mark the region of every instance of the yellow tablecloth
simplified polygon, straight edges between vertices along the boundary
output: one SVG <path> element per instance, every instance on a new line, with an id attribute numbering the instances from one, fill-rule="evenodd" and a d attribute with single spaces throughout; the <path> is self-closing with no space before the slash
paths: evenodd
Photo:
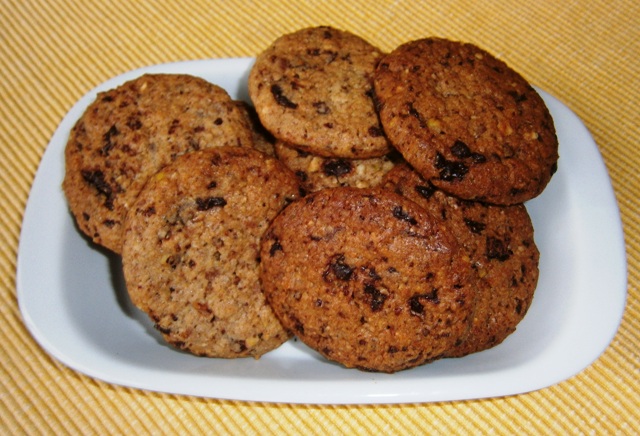
<path id="1" fill-rule="evenodd" d="M 632 433 L 640 428 L 640 254 L 639 183 L 640 91 L 640 3 L 634 0 L 561 1 L 541 0 L 533 2 L 472 0 L 428 2 L 404 1 L 200 1 L 75 1 L 1 0 L 0 7 L 0 202 L 3 212 L 0 217 L 0 432 L 15 433 L 297 433 L 495 433 L 597 434 Z M 315 406 L 250 403 L 152 393 L 103 383 L 74 372 L 52 358 L 35 343 L 22 322 L 16 298 L 16 260 L 21 222 L 34 175 L 49 139 L 66 112 L 83 94 L 109 78 L 137 67 L 179 60 L 255 56 L 279 35 L 305 26 L 326 24 L 355 32 L 387 51 L 408 40 L 434 35 L 473 42 L 502 58 L 532 82 L 565 102 L 584 122 L 593 135 L 606 162 L 622 214 L 628 260 L 628 299 L 619 331 L 603 355 L 579 374 L 554 386 L 530 393 L 503 398 L 413 405 L 354 406 Z M 602 289 L 602 305 L 607 303 L 607 289 Z"/>

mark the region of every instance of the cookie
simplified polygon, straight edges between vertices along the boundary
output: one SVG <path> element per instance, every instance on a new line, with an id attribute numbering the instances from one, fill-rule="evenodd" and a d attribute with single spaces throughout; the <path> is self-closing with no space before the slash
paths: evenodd
<path id="1" fill-rule="evenodd" d="M 246 147 L 227 146 L 196 151 L 182 155 L 149 179 L 127 214 L 122 257 L 126 287 L 133 303 L 149 315 L 166 341 L 176 347 L 197 355 L 226 358 L 253 356 L 258 357 L 280 345 L 290 337 L 287 331 L 282 327 L 266 302 L 259 283 L 259 241 L 268 225 L 279 211 L 298 196 L 299 186 L 295 176 L 276 159 Z"/>
<path id="2" fill-rule="evenodd" d="M 493 347 L 498 344 L 515 331 L 516 327 L 526 314 L 531 304 L 538 281 L 539 252 L 534 240 L 534 230 L 526 208 L 522 205 L 498 206 L 462 200 L 447 194 L 436 188 L 405 164 L 397 166 L 385 176 L 383 186 L 411 199 L 432 213 L 439 215 L 448 222 L 465 253 L 470 259 L 477 276 L 478 295 L 472 324 L 468 337 L 446 354 L 450 357 L 459 357 Z"/>
<path id="3" fill-rule="evenodd" d="M 543 100 L 529 83 L 510 67 L 487 52 L 471 44 L 436 38 L 426 38 L 403 44 L 384 57 L 377 67 L 374 80 L 380 118 L 388 138 L 414 168 L 435 186 L 461 198 L 497 204 L 518 204 L 535 197 L 546 187 L 557 167 L 558 143 L 552 118 Z"/>
<path id="4" fill-rule="evenodd" d="M 276 138 L 299 147 L 312 154 L 329 157 L 355 158 L 359 159 L 382 156 L 389 152 L 390 148 L 379 121 L 373 99 L 373 76 L 375 67 L 382 54 L 378 48 L 356 35 L 329 27 L 312 27 L 282 36 L 257 57 L 248 79 L 249 94 L 262 123 Z"/>
<path id="5" fill-rule="evenodd" d="M 237 100 L 236 105 L 245 118 L 247 123 L 249 126 L 252 134 L 253 146 L 257 150 L 270 156 L 274 156 L 275 152 L 274 148 L 275 138 L 262 125 L 258 117 L 254 107 L 245 101 Z"/>
<path id="6" fill-rule="evenodd" d="M 346 187 L 317 191 L 290 205 L 277 216 L 262 239 L 260 273 L 266 297 L 281 323 L 306 344 L 326 357 L 347 367 L 370 371 L 393 372 L 417 366 L 441 357 L 468 333 L 474 304 L 475 290 L 471 284 L 471 265 L 460 256 L 457 242 L 444 222 L 427 212 L 412 201 L 393 192 L 377 188 L 362 189 Z"/>
<path id="7" fill-rule="evenodd" d="M 384 156 L 365 159 L 329 158 L 310 154 L 296 147 L 277 141 L 275 145 L 276 156 L 297 175 L 307 192 L 314 192 L 322 189 L 346 186 L 361 188 L 377 187 L 381 182 L 382 178 L 395 164 L 400 158 L 392 153 Z"/>
<path id="8" fill-rule="evenodd" d="M 121 251 L 124 216 L 148 177 L 183 153 L 199 149 L 223 145 L 251 146 L 252 138 L 247 122 L 226 92 L 221 88 L 202 79 L 187 75 L 147 74 L 105 92 L 101 92 L 73 127 L 65 151 L 66 172 L 63 186 L 70 209 L 80 229 L 96 243 L 117 253 Z"/>

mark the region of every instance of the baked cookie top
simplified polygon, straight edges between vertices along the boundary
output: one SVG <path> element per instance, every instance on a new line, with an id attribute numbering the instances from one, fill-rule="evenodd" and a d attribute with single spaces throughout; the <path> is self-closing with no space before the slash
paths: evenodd
<path id="1" fill-rule="evenodd" d="M 314 192 L 321 189 L 348 186 L 360 188 L 368 188 L 378 186 L 381 182 L 383 177 L 401 158 L 391 153 L 385 156 L 363 159 L 329 158 L 311 154 L 295 146 L 287 144 L 281 141 L 275 141 L 275 154 L 284 164 L 294 172 L 308 192 Z"/>
<path id="2" fill-rule="evenodd" d="M 330 157 L 365 158 L 384 155 L 391 150 L 379 122 L 373 99 L 373 76 L 375 67 L 382 54 L 380 50 L 356 35 L 329 27 L 312 27 L 282 36 L 257 57 L 248 79 L 249 95 L 263 124 L 276 138 L 291 144 L 295 144 L 313 154 Z"/>
<path id="3" fill-rule="evenodd" d="M 250 148 L 240 147 L 219 147 L 184 154 L 150 178 L 127 214 L 122 255 L 125 280 L 132 302 L 149 315 L 166 341 L 181 349 L 197 355 L 228 358 L 251 356 L 257 357 L 281 345 L 290 336 L 280 324 L 266 302 L 259 283 L 259 243 L 261 237 L 276 214 L 299 194 L 299 186 L 295 176 L 278 161 Z"/>
<path id="4" fill-rule="evenodd" d="M 246 119 L 223 89 L 200 78 L 187 75 L 147 74 L 108 91 L 100 93 L 73 127 L 65 150 L 66 172 L 63 187 L 71 210 L 80 229 L 96 243 L 117 253 L 121 251 L 124 215 L 148 177 L 183 153 L 204 148 L 225 145 L 252 146 L 252 137 Z"/>
<path id="5" fill-rule="evenodd" d="M 555 171 L 558 157 L 558 144 L 552 118 L 543 100 L 525 79 L 500 60 L 474 45 L 436 38 L 428 38 L 409 42 L 400 46 L 381 60 L 377 67 L 374 80 L 381 121 L 389 139 L 417 171 L 437 187 L 462 198 L 498 204 L 514 204 L 521 203 L 540 194 Z"/>
<path id="6" fill-rule="evenodd" d="M 466 256 L 470 258 L 472 266 L 476 273 L 478 295 L 471 329 L 467 338 L 447 353 L 447 357 L 459 357 L 495 346 L 516 330 L 517 324 L 523 319 L 531 304 L 537 284 L 539 273 L 539 253 L 534 240 L 534 230 L 526 208 L 522 205 L 499 206 L 461 200 L 436 188 L 404 163 L 395 167 L 384 177 L 383 186 L 414 201 L 432 213 L 441 216 L 453 230 Z"/>
<path id="7" fill-rule="evenodd" d="M 425 211 L 412 201 L 393 192 L 377 188 L 365 189 L 345 187 L 318 191 L 290 205 L 275 219 L 263 238 L 261 249 L 261 276 L 264 291 L 271 306 L 283 325 L 308 345 L 329 359 L 350 367 L 371 371 L 393 372 L 417 366 L 440 357 L 466 336 L 470 325 L 476 292 L 471 282 L 471 265 L 459 256 L 458 245 L 446 223 Z"/>

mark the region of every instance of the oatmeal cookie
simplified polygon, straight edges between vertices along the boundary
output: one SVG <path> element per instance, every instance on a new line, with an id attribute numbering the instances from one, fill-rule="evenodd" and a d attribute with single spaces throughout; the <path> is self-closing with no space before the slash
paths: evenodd
<path id="1" fill-rule="evenodd" d="M 264 291 L 271 306 L 282 323 L 306 344 L 326 357 L 343 365 L 369 371 L 393 372 L 417 366 L 441 357 L 467 335 L 472 316 L 475 295 L 470 264 L 460 256 L 457 242 L 444 221 L 420 208 L 415 202 L 390 191 L 376 188 L 362 189 L 346 187 L 321 190 L 293 203 L 277 216 L 263 238 L 261 248 L 261 276 Z"/>
<path id="2" fill-rule="evenodd" d="M 378 48 L 356 35 L 329 27 L 312 27 L 282 36 L 258 56 L 251 70 L 248 82 L 250 97 L 262 123 L 275 137 L 285 142 L 296 145 L 310 153 L 326 157 L 365 158 L 382 156 L 390 151 L 390 146 L 383 133 L 373 101 L 373 76 L 375 67 L 382 54 Z"/>
<path id="3" fill-rule="evenodd" d="M 539 195 L 546 186 L 556 169 L 558 156 L 558 143 L 552 118 L 544 102 L 535 90 L 521 75 L 487 52 L 471 44 L 436 38 L 426 38 L 403 44 L 384 57 L 377 66 L 374 82 L 381 122 L 389 139 L 411 165 L 425 178 L 440 189 L 462 198 L 498 204 L 518 204 Z"/>
<path id="4" fill-rule="evenodd" d="M 224 90 L 200 78 L 187 75 L 147 74 L 105 92 L 101 92 L 73 127 L 65 151 L 66 172 L 63 187 L 70 208 L 80 229 L 96 243 L 117 253 L 121 251 L 124 216 L 148 177 L 183 153 L 204 148 L 223 145 L 252 146 L 252 137 L 246 120 Z"/>
<path id="5" fill-rule="evenodd" d="M 277 347 L 289 338 L 289 334 L 281 325 L 266 302 L 259 283 L 259 241 L 268 225 L 280 210 L 299 196 L 299 186 L 295 176 L 278 161 L 248 147 L 224 146 L 184 154 L 150 178 L 127 214 L 122 257 L 125 280 L 128 292 L 134 304 L 149 315 L 167 342 L 180 349 L 202 356 L 229 358 L 252 356 L 257 357 Z"/>
<path id="6" fill-rule="evenodd" d="M 405 164 L 397 166 L 386 175 L 382 186 L 413 200 L 426 209 L 448 221 L 464 252 L 469 257 L 476 274 L 478 295 L 471 329 L 466 339 L 458 343 L 447 353 L 447 357 L 458 357 L 490 348 L 498 344 L 515 331 L 517 325 L 525 316 L 532 302 L 538 279 L 539 252 L 534 240 L 534 230 L 526 208 L 522 205 L 499 206 L 458 199 L 436 188 Z"/>

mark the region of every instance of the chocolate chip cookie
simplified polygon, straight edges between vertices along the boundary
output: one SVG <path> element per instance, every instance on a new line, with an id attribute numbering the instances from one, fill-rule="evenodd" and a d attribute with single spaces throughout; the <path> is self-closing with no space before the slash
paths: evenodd
<path id="1" fill-rule="evenodd" d="M 252 137 L 247 122 L 225 90 L 202 79 L 187 75 L 147 74 L 108 91 L 99 93 L 72 129 L 65 151 L 66 171 L 63 187 L 70 208 L 80 229 L 96 243 L 117 253 L 121 252 L 123 217 L 149 176 L 185 152 L 222 145 L 252 146 Z"/>
<path id="2" fill-rule="evenodd" d="M 263 238 L 261 248 L 261 276 L 264 291 L 271 306 L 282 323 L 306 344 L 326 357 L 343 365 L 369 371 L 393 372 L 417 366 L 441 357 L 468 334 L 474 307 L 475 289 L 471 281 L 471 264 L 460 256 L 458 244 L 446 222 L 427 212 L 412 201 L 391 191 L 376 188 L 364 189 L 346 187 L 317 191 L 290 205 L 277 216 Z"/>
<path id="3" fill-rule="evenodd" d="M 363 158 L 382 156 L 390 151 L 390 146 L 383 133 L 373 101 L 373 76 L 375 67 L 382 54 L 378 48 L 356 35 L 330 27 L 323 26 L 303 29 L 280 37 L 257 58 L 248 78 L 249 94 L 262 123 L 276 138 L 299 147 L 310 153 L 326 157 Z"/>
<path id="4" fill-rule="evenodd" d="M 252 356 L 257 357 L 277 347 L 289 338 L 288 332 L 282 327 L 266 302 L 259 283 L 259 242 L 268 225 L 278 212 L 299 195 L 299 186 L 296 177 L 278 161 L 248 147 L 224 146 L 184 154 L 150 178 L 131 207 L 126 218 L 122 256 L 126 286 L 134 304 L 149 315 L 167 342 L 180 349 L 202 356 L 229 358 Z"/>
<path id="5" fill-rule="evenodd" d="M 499 204 L 518 204 L 539 195 L 545 187 L 556 169 L 558 154 L 558 143 L 552 118 L 543 100 L 525 79 L 506 64 L 489 53 L 471 44 L 436 38 L 427 38 L 409 42 L 400 46 L 383 58 L 377 66 L 374 83 L 381 121 L 388 138 L 414 168 L 435 186 L 461 198 Z"/>
<path id="6" fill-rule="evenodd" d="M 383 183 L 384 187 L 411 199 L 429 211 L 447 221 L 457 237 L 465 255 L 469 258 L 476 275 L 478 295 L 470 332 L 466 340 L 457 343 L 446 355 L 450 357 L 458 357 L 490 348 L 500 343 L 515 330 L 517 325 L 524 317 L 532 302 L 538 279 L 539 252 L 534 240 L 534 230 L 526 208 L 522 205 L 498 206 L 463 200 L 447 194 L 435 187 L 407 165 L 398 165 L 386 175 Z"/>

